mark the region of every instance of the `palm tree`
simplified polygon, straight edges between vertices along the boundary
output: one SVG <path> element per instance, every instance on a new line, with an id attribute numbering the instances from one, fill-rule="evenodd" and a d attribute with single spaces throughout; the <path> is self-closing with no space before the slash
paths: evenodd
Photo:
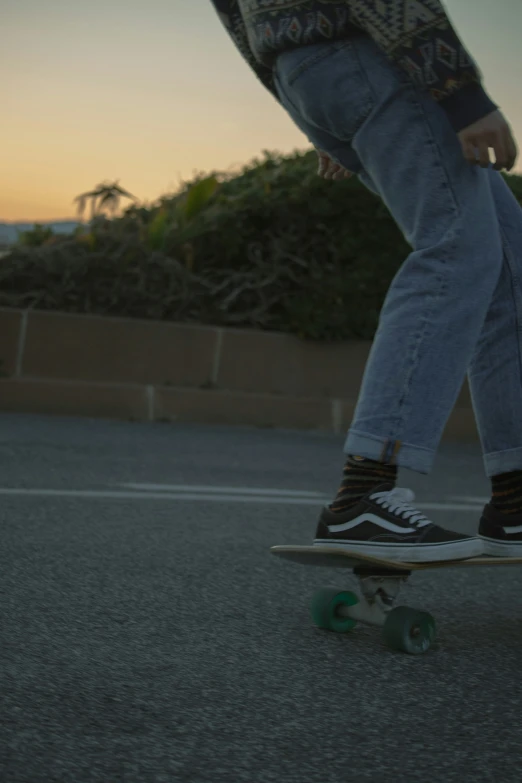
<path id="1" fill-rule="evenodd" d="M 109 210 L 113 218 L 119 207 L 121 198 L 124 197 L 137 201 L 136 197 L 131 194 L 119 186 L 119 180 L 112 182 L 104 182 L 98 185 L 91 191 L 81 194 L 74 199 L 77 204 L 77 211 L 79 216 L 83 215 L 87 203 L 90 199 L 91 207 L 91 221 L 105 209 Z"/>

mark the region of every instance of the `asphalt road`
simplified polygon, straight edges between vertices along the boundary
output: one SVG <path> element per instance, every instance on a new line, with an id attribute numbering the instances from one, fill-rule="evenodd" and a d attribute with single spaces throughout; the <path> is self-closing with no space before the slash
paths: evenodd
<path id="1" fill-rule="evenodd" d="M 521 781 L 522 739 L 520 727 L 522 620 L 521 571 L 517 568 L 428 572 L 416 575 L 403 593 L 403 602 L 433 612 L 438 622 L 439 644 L 424 657 L 392 653 L 382 644 L 379 629 L 360 626 L 345 637 L 318 630 L 310 622 L 307 603 L 315 588 L 326 585 L 351 588 L 351 576 L 342 570 L 306 568 L 274 559 L 267 552 L 272 544 L 310 542 L 321 504 L 336 491 L 342 465 L 342 438 L 284 431 L 125 423 L 2 415 L 0 419 L 0 783 L 339 783 L 367 781 L 378 783 Z M 398 483 L 416 490 L 418 505 L 438 523 L 473 532 L 488 490 L 478 446 L 444 445 L 431 477 L 402 472 Z"/>

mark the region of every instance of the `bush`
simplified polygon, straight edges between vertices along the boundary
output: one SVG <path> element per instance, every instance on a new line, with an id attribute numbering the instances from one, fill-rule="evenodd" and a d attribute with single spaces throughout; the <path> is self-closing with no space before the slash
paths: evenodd
<path id="1" fill-rule="evenodd" d="M 235 176 L 215 172 L 182 184 L 178 193 L 164 197 L 152 207 L 130 206 L 119 219 L 96 218 L 88 230 L 79 230 L 73 237 L 38 237 L 38 242 L 18 245 L 0 263 L 0 304 L 5 306 L 231 326 L 289 332 L 306 339 L 329 341 L 373 337 L 386 291 L 410 249 L 383 203 L 355 178 L 333 184 L 318 177 L 315 151 L 284 156 L 266 152 Z M 521 177 L 505 177 L 516 194 L 522 197 Z"/>

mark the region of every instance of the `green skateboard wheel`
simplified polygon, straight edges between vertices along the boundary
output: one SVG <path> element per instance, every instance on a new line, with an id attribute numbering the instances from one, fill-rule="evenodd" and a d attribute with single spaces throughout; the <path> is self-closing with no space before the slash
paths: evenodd
<path id="1" fill-rule="evenodd" d="M 354 593 L 346 591 L 339 591 L 335 589 L 325 588 L 316 592 L 312 599 L 310 608 L 313 621 L 317 627 L 339 633 L 345 633 L 356 627 L 357 621 L 349 617 L 340 616 L 339 608 L 343 606 L 349 607 L 355 605 L 360 601 Z"/>
<path id="2" fill-rule="evenodd" d="M 393 649 L 411 654 L 421 654 L 427 652 L 435 638 L 436 628 L 434 618 L 428 613 L 402 606 L 390 611 L 383 627 L 383 637 L 388 646 Z"/>

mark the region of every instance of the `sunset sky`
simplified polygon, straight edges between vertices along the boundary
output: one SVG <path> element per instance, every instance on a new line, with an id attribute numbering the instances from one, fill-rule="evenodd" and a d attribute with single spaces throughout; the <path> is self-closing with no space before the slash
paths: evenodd
<path id="1" fill-rule="evenodd" d="M 75 218 L 74 197 L 104 180 L 117 179 L 141 201 L 150 202 L 177 188 L 180 179 L 190 179 L 195 171 L 225 170 L 246 163 L 266 149 L 288 152 L 309 147 L 308 142 L 257 79 L 235 50 L 208 0 L 0 0 L 0 28 L 2 32 L 0 102 L 0 221 L 45 220 Z M 520 51 L 522 0 L 448 0 L 445 4 L 456 29 L 483 72 L 486 90 L 503 111 L 512 127 L 518 144 L 522 147 L 522 58 Z M 522 173 L 520 157 L 515 172 Z"/>

